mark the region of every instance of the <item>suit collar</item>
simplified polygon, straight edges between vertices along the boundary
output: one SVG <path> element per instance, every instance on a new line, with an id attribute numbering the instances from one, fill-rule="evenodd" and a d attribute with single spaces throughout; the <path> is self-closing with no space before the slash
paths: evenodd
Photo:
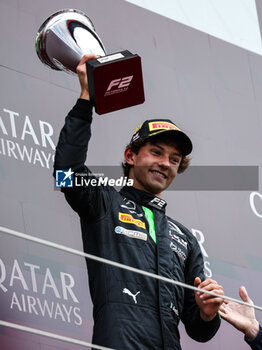
<path id="1" fill-rule="evenodd" d="M 165 209 L 167 204 L 166 201 L 160 198 L 149 193 L 135 188 L 131 186 L 125 186 L 120 190 L 120 194 L 132 200 L 136 203 L 150 208 L 154 208 L 161 211 L 165 213 Z"/>

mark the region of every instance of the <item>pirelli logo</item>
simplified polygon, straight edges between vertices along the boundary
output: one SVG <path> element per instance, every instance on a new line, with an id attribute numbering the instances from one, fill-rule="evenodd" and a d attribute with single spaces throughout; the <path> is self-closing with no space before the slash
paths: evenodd
<path id="1" fill-rule="evenodd" d="M 145 229 L 146 228 L 145 223 L 138 219 L 134 219 L 132 216 L 132 215 L 124 213 L 119 212 L 119 220 L 122 222 L 127 223 L 131 223 L 136 225 L 137 226 Z"/>
<path id="2" fill-rule="evenodd" d="M 156 122 L 150 122 L 149 125 L 149 130 L 151 131 L 163 129 L 170 130 L 179 130 L 180 132 L 180 129 L 173 124 L 168 122 L 154 121 Z"/>

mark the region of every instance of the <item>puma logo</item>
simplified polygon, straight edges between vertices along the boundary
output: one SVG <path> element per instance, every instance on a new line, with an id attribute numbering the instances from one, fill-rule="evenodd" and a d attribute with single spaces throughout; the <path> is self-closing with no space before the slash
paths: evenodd
<path id="1" fill-rule="evenodd" d="M 125 288 L 124 288 L 122 292 L 125 294 L 127 294 L 132 297 L 136 305 L 137 303 L 136 296 L 141 292 L 139 291 L 135 294 L 131 293 L 129 289 Z"/>

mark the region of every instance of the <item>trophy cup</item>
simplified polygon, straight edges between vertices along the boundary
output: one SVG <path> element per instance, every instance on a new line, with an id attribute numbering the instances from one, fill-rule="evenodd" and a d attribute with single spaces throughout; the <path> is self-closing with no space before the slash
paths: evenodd
<path id="1" fill-rule="evenodd" d="M 97 113 L 102 114 L 128 107 L 139 104 L 144 102 L 144 94 L 141 61 L 141 57 L 133 54 L 127 50 L 113 54 L 107 55 L 103 43 L 96 32 L 93 24 L 89 17 L 83 12 L 75 9 L 65 9 L 52 14 L 41 26 L 37 34 L 35 46 L 37 54 L 42 63 L 55 70 L 61 70 L 71 74 L 76 74 L 76 68 L 84 54 L 94 54 L 99 57 L 86 61 L 87 73 L 90 96 L 91 101 L 94 105 Z"/>

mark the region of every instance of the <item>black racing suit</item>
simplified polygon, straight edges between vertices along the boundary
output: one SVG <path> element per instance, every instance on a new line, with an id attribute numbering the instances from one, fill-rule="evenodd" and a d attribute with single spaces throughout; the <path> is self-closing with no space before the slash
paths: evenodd
<path id="1" fill-rule="evenodd" d="M 88 186 L 82 188 L 78 187 L 63 189 L 67 201 L 80 216 L 83 242 L 85 252 L 92 254 L 172 279 L 192 285 L 195 277 L 204 279 L 202 255 L 196 239 L 183 225 L 165 215 L 166 202 L 148 193 L 126 185 L 119 193 L 111 186 Z M 205 342 L 212 338 L 219 328 L 220 320 L 218 315 L 210 322 L 205 322 L 201 319 L 193 291 L 168 283 L 160 281 L 105 264 L 87 260 L 90 292 L 94 307 L 93 312 L 94 322 L 93 343 L 117 349 L 173 349 L 181 349 L 178 324 L 181 319 L 189 336 L 198 341 Z M 88 101 L 79 99 L 77 103 L 69 113 L 61 133 L 56 151 L 55 170 L 72 168 L 75 172 L 85 172 L 90 171 L 83 165 L 86 159 L 87 145 L 91 135 L 90 126 L 92 118 L 92 108 Z M 149 232 L 155 224 L 156 243 Z M 145 217 L 148 210 L 154 223 Z"/>

